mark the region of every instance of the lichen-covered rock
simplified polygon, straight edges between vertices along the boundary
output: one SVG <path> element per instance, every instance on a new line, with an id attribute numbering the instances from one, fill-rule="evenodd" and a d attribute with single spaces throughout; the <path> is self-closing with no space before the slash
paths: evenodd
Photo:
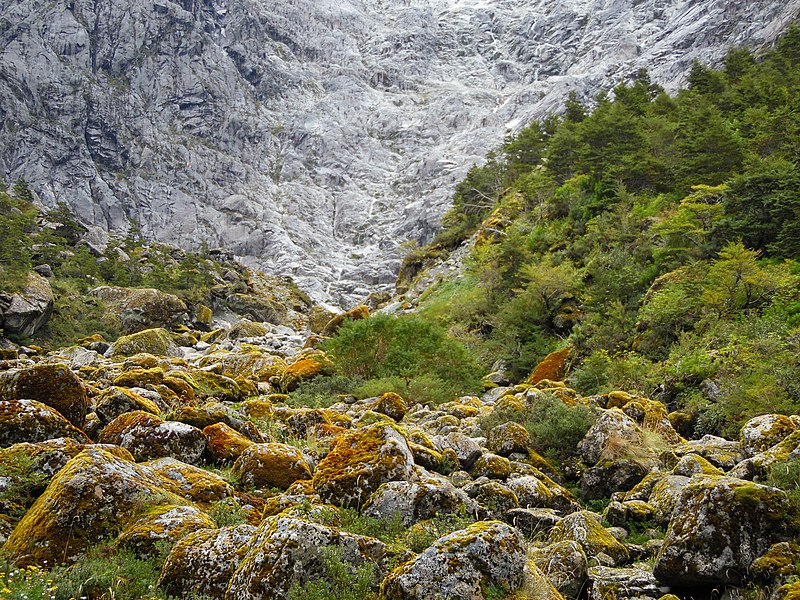
<path id="1" fill-rule="evenodd" d="M 392 392 L 388 392 L 379 397 L 374 403 L 369 406 L 369 409 L 387 416 L 397 422 L 401 421 L 408 411 L 408 407 L 404 399 L 398 394 Z"/>
<path id="2" fill-rule="evenodd" d="M 611 497 L 612 493 L 629 491 L 644 478 L 648 471 L 647 467 L 637 460 L 619 458 L 615 460 L 602 460 L 584 472 L 580 482 L 581 490 L 581 497 L 585 500 L 594 500 Z"/>
<path id="3" fill-rule="evenodd" d="M 470 472 L 472 476 L 476 478 L 481 477 L 487 477 L 493 479 L 506 480 L 511 473 L 510 461 L 507 458 L 488 452 L 483 454 L 473 465 Z"/>
<path id="4" fill-rule="evenodd" d="M 330 425 L 331 423 L 325 411 L 321 409 L 300 408 L 291 411 L 285 419 L 286 423 L 294 434 L 299 437 L 304 437 L 310 432 L 317 429 L 321 425 Z M 386 421 L 385 417 L 381 416 L 379 421 Z"/>
<path id="5" fill-rule="evenodd" d="M 519 502 L 520 507 L 527 508 L 553 508 L 553 494 L 545 483 L 536 477 L 529 474 L 528 476 L 516 477 L 509 479 L 506 484 L 515 494 Z"/>
<path id="6" fill-rule="evenodd" d="M 240 525 L 232 527 L 200 530 L 189 534 L 178 542 L 171 550 L 162 569 L 159 584 L 169 594 L 178 597 L 208 596 L 214 598 L 223 598 L 231 577 L 251 548 L 251 543 L 257 532 L 257 528 L 251 525 Z"/>
<path id="7" fill-rule="evenodd" d="M 430 480 L 422 482 L 393 481 L 381 485 L 362 508 L 362 514 L 378 519 L 388 520 L 399 517 L 404 526 L 409 526 L 416 522 L 450 514 L 459 514 L 465 505 L 466 495 L 447 481 Z"/>
<path id="8" fill-rule="evenodd" d="M 739 478 L 760 481 L 766 480 L 772 467 L 778 463 L 795 459 L 800 456 L 800 431 L 795 431 L 778 443 L 764 451 L 741 461 L 728 471 L 728 475 Z"/>
<path id="9" fill-rule="evenodd" d="M 330 452 L 317 465 L 313 478 L 314 487 L 324 501 L 338 506 L 358 508 L 384 483 L 391 481 L 404 481 L 410 478 L 414 465 L 413 456 L 404 437 L 399 430 L 392 426 L 384 423 L 348 432 L 335 439 Z"/>
<path id="10" fill-rule="evenodd" d="M 210 461 L 216 463 L 230 463 L 238 459 L 247 448 L 255 443 L 224 423 L 215 423 L 217 424 L 207 426 L 202 430 L 207 439 L 206 454 Z"/>
<path id="11" fill-rule="evenodd" d="M 528 560 L 525 567 L 523 585 L 513 597 L 534 598 L 538 600 L 565 600 L 561 592 L 555 588 L 551 581 L 547 578 L 534 561 Z"/>
<path id="12" fill-rule="evenodd" d="M 160 327 L 172 327 L 187 320 L 188 310 L 186 304 L 175 295 L 151 288 L 129 288 L 102 286 L 89 291 L 89 294 L 98 298 L 104 303 L 107 309 L 105 320 L 112 325 L 120 328 L 124 333 L 129 334 L 148 329 Z"/>
<path id="13" fill-rule="evenodd" d="M 232 325 L 227 333 L 227 337 L 232 340 L 235 340 L 251 338 L 257 338 L 265 336 L 269 333 L 269 327 L 263 323 L 255 322 L 247 318 L 243 318 Z"/>
<path id="14" fill-rule="evenodd" d="M 23 442 L 39 442 L 51 439 L 65 437 L 73 439 L 81 443 L 91 442 L 88 437 L 63 417 L 57 410 L 34 400 L 22 400 L 0 400 L 0 447 L 6 447 Z"/>
<path id="15" fill-rule="evenodd" d="M 145 510 L 145 514 L 141 515 L 125 527 L 118 538 L 121 545 L 131 549 L 139 556 L 146 557 L 154 556 L 158 542 L 175 543 L 188 534 L 199 530 L 213 528 L 217 526 L 210 517 L 194 506 L 182 505 L 176 506 L 164 504 Z"/>
<path id="16" fill-rule="evenodd" d="M 276 487 L 282 489 L 287 489 L 294 481 L 311 479 L 311 471 L 309 465 L 301 451 L 291 445 L 276 443 L 264 443 L 250 445 L 243 451 L 234 464 L 232 472 L 243 485 L 264 488 Z"/>
<path id="17" fill-rule="evenodd" d="M 180 407 L 171 414 L 173 420 L 189 424 L 199 429 L 204 429 L 211 425 L 222 423 L 230 427 L 254 442 L 264 442 L 263 438 L 252 421 L 245 418 L 243 414 L 226 404 L 219 402 L 207 402 L 201 405 L 186 405 Z"/>
<path id="18" fill-rule="evenodd" d="M 581 511 L 570 514 L 557 523 L 550 532 L 549 539 L 551 543 L 570 541 L 576 541 L 581 545 L 587 556 L 596 556 L 602 553 L 611 558 L 617 566 L 627 563 L 629 559 L 629 553 L 625 546 L 615 539 L 599 522 L 599 516 L 588 511 Z"/>
<path id="19" fill-rule="evenodd" d="M 282 389 L 288 392 L 294 390 L 301 382 L 310 380 L 319 375 L 332 366 L 330 359 L 322 351 L 316 350 L 309 350 L 300 355 L 296 360 L 288 365 L 280 378 L 280 384 Z"/>
<path id="20" fill-rule="evenodd" d="M 160 411 L 159 406 L 153 401 L 131 390 L 116 386 L 112 386 L 102 391 L 95 401 L 96 402 L 94 411 L 101 423 L 105 425 L 109 423 L 119 416 L 128 412 L 137 411 L 142 411 L 150 413 L 154 415 L 159 415 Z"/>
<path id="21" fill-rule="evenodd" d="M 156 328 L 152 329 L 148 329 L 118 338 L 111 346 L 106 355 L 111 357 L 118 356 L 130 356 L 141 353 L 146 353 L 158 356 L 168 356 L 176 353 L 178 348 L 173 339 L 172 335 L 166 330 L 162 328 Z"/>
<path id="22" fill-rule="evenodd" d="M 613 500 L 607 506 L 603 513 L 603 519 L 611 525 L 617 527 L 628 528 L 631 523 L 642 523 L 651 520 L 655 512 L 655 508 L 647 502 L 639 500 L 632 500 L 621 502 Z"/>
<path id="23" fill-rule="evenodd" d="M 327 546 L 339 548 L 342 562 L 357 567 L 366 562 L 374 565 L 379 578 L 384 572 L 385 545 L 376 539 L 348 533 L 331 527 L 291 517 L 275 516 L 264 520 L 251 544 L 251 550 L 243 560 L 231 579 L 225 596 L 226 600 L 282 600 L 286 598 L 291 587 L 326 577 L 324 550 Z"/>
<path id="24" fill-rule="evenodd" d="M 216 474 L 196 466 L 190 465 L 170 457 L 166 457 L 146 462 L 140 465 L 143 472 L 149 474 L 160 486 L 176 495 L 203 506 L 216 502 L 234 495 L 234 488 L 224 479 Z"/>
<path id="25" fill-rule="evenodd" d="M 469 497 L 477 502 L 478 506 L 471 509 L 482 519 L 498 519 L 503 517 L 509 510 L 520 507 L 519 501 L 515 493 L 507 486 L 497 481 L 484 478 L 480 478 L 464 486 L 463 490 Z"/>
<path id="26" fill-rule="evenodd" d="M 709 435 L 705 435 L 699 440 L 690 440 L 673 447 L 674 452 L 680 457 L 691 453 L 699 455 L 707 460 L 715 466 L 727 472 L 744 458 L 740 442 L 725 439 L 717 436 Z"/>
<path id="27" fill-rule="evenodd" d="M 722 475 L 723 471 L 716 467 L 703 457 L 696 454 L 687 454 L 680 458 L 678 462 L 672 469 L 672 474 L 687 477 L 691 477 L 696 474 L 713 475 Z"/>
<path id="28" fill-rule="evenodd" d="M 469 470 L 482 454 L 481 446 L 473 439 L 459 431 L 454 431 L 442 436 L 437 436 L 434 440 L 441 452 L 449 448 L 454 451 L 459 462 L 464 470 Z"/>
<path id="29" fill-rule="evenodd" d="M 230 377 L 210 371 L 202 370 L 185 371 L 181 370 L 168 371 L 168 376 L 185 381 L 192 389 L 196 397 L 202 399 L 214 398 L 219 401 L 236 402 L 243 400 L 245 396 L 239 384 Z"/>
<path id="30" fill-rule="evenodd" d="M 82 428 L 89 406 L 86 391 L 81 381 L 70 369 L 67 365 L 59 364 L 40 363 L 23 369 L 0 372 L 0 400 L 17 400 L 22 399 L 35 400 L 53 408 L 77 428 Z"/>
<path id="31" fill-rule="evenodd" d="M 589 592 L 589 600 L 606 600 L 611 597 L 620 600 L 634 599 L 639 600 L 647 598 L 659 599 L 670 589 L 659 585 L 648 566 L 640 564 L 635 564 L 627 567 L 617 567 L 597 566 L 589 568 L 589 578 L 591 585 Z"/>
<path id="32" fill-rule="evenodd" d="M 10 301 L 0 312 L 0 327 L 7 332 L 23 336 L 31 336 L 47 322 L 53 310 L 54 304 L 54 295 L 51 287 L 46 278 L 33 271 L 28 274 L 25 284 L 20 291 L 11 295 Z"/>
<path id="33" fill-rule="evenodd" d="M 145 461 L 165 457 L 172 457 L 190 464 L 197 464 L 201 461 L 206 445 L 206 438 L 202 431 L 188 424 L 172 421 L 165 421 L 154 415 L 141 411 L 133 411 L 119 416 L 101 430 L 99 442 L 118 445 L 130 451 L 137 461 Z"/>
<path id="34" fill-rule="evenodd" d="M 656 561 L 654 572 L 658 580 L 666 585 L 683 586 L 699 585 L 738 584 L 752 562 L 767 551 L 771 545 L 789 534 L 790 506 L 785 493 L 780 490 L 725 476 L 695 476 L 683 490 Z"/>
<path id="35" fill-rule="evenodd" d="M 545 547 L 536 547 L 531 549 L 530 556 L 536 565 L 558 591 L 565 596 L 571 598 L 577 598 L 584 587 L 588 574 L 588 560 L 581 544 L 573 540 L 568 540 L 560 542 L 553 543 Z"/>
<path id="36" fill-rule="evenodd" d="M 114 385 L 125 387 L 146 387 L 149 385 L 159 385 L 163 383 L 165 373 L 163 368 L 157 366 L 152 368 L 136 368 L 128 369 L 116 377 L 114 381 Z"/>
<path id="37" fill-rule="evenodd" d="M 338 329 L 348 320 L 361 320 L 369 317 L 370 312 L 368 306 L 364 305 L 358 305 L 353 308 L 345 312 L 335 316 L 330 319 L 321 330 L 321 334 L 326 337 L 329 337 L 335 334 Z"/>
<path id="38" fill-rule="evenodd" d="M 749 577 L 758 582 L 772 584 L 778 582 L 796 574 L 798 561 L 800 563 L 800 547 L 795 540 L 790 542 L 780 542 L 772 545 L 766 553 L 752 562 L 748 571 Z"/>
<path id="39" fill-rule="evenodd" d="M 523 585 L 526 557 L 524 541 L 519 532 L 505 523 L 494 521 L 482 521 L 443 537 L 415 558 L 403 564 L 388 575 L 381 585 L 380 600 L 427 600 L 431 598 L 446 600 L 482 599 L 484 587 L 493 586 L 507 592 L 517 590 Z"/>
<path id="40" fill-rule="evenodd" d="M 53 479 L 44 492 L 25 515 L 3 547 L 19 564 L 53 565 L 76 560 L 81 552 L 116 531 L 132 513 L 145 507 L 163 504 L 182 505 L 185 501 L 161 487 L 137 464 L 119 458 L 106 451 L 89 448 L 71 460 Z"/>
<path id="41" fill-rule="evenodd" d="M 751 457 L 779 443 L 797 430 L 797 425 L 789 416 L 778 414 L 768 414 L 751 418 L 742 428 L 740 434 L 740 441 L 742 450 L 747 457 Z"/>
<path id="42" fill-rule="evenodd" d="M 527 453 L 528 449 L 531 444 L 530 436 L 525 427 L 515 422 L 511 421 L 492 428 L 488 435 L 487 448 L 492 452 L 502 456 L 507 457 L 513 453 Z"/>
<path id="43" fill-rule="evenodd" d="M 609 459 L 619 454 L 619 447 L 630 446 L 638 447 L 641 442 L 641 430 L 638 424 L 619 409 L 613 408 L 603 412 L 595 423 L 589 430 L 579 445 L 582 458 L 587 465 L 593 466 L 604 457 Z"/>

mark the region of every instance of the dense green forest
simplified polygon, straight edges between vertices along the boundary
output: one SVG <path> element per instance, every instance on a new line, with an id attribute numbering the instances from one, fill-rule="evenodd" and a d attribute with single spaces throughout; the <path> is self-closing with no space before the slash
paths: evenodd
<path id="1" fill-rule="evenodd" d="M 731 49 L 719 71 L 694 63 L 685 89 L 670 97 L 643 72 L 586 106 L 572 94 L 561 113 L 531 124 L 489 156 L 484 166 L 475 166 L 456 188 L 453 208 L 444 220 L 445 228 L 432 243 L 409 254 L 402 269 L 401 290 L 420 271 L 471 238 L 474 243 L 464 275 L 427 289 L 419 300 L 422 313 L 444 324 L 475 351 L 486 369 L 502 359 L 513 382 L 522 379 L 547 353 L 566 346 L 573 348 L 568 380 L 582 394 L 622 389 L 653 395 L 686 412 L 688 433 L 733 433 L 753 413 L 800 411 L 800 265 L 800 42 L 800 29 L 792 28 L 773 50 L 759 57 L 744 49 Z"/>

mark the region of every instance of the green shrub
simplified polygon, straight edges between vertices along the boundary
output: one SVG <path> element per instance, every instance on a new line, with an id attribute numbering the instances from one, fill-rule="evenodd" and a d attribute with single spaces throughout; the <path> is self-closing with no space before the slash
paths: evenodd
<path id="1" fill-rule="evenodd" d="M 465 348 L 455 340 L 447 336 L 442 329 L 422 317 L 411 315 L 397 317 L 380 314 L 366 319 L 346 322 L 338 331 L 335 337 L 325 342 L 321 347 L 333 358 L 337 373 L 341 376 L 366 380 L 386 380 L 394 386 L 401 380 L 410 391 L 413 382 L 423 382 L 422 389 L 428 391 L 433 401 L 446 401 L 463 394 L 480 390 L 480 374 L 478 365 Z M 374 391 L 384 392 L 389 390 L 378 387 Z M 402 394 L 404 390 L 391 390 Z"/>
<path id="2" fill-rule="evenodd" d="M 208 514 L 219 528 L 242 524 L 247 522 L 247 513 L 233 498 L 225 498 L 212 504 Z"/>
<path id="3" fill-rule="evenodd" d="M 355 378 L 339 376 L 331 376 L 327 377 L 319 377 L 306 381 L 301 382 L 296 390 L 290 392 L 286 402 L 288 406 L 296 408 L 327 408 L 341 400 L 341 396 L 354 393 L 361 381 Z"/>

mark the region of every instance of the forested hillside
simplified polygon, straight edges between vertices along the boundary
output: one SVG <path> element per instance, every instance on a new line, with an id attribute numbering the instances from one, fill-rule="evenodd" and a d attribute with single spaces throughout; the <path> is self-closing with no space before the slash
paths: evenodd
<path id="1" fill-rule="evenodd" d="M 414 275 L 472 237 L 474 244 L 465 274 L 422 293 L 421 312 L 442 322 L 473 348 L 487 369 L 501 358 L 513 382 L 523 377 L 551 351 L 570 346 L 568 379 L 582 394 L 624 389 L 653 395 L 691 414 L 687 433 L 732 433 L 756 411 L 796 412 L 800 406 L 798 371 L 800 220 L 800 173 L 796 164 L 800 148 L 800 30 L 792 28 L 773 51 L 759 57 L 744 49 L 731 49 L 720 71 L 694 63 L 686 89 L 671 97 L 651 83 L 645 71 L 586 106 L 569 97 L 564 112 L 533 123 L 503 145 L 458 185 L 445 227 L 430 246 L 412 252 L 405 260 L 400 289 L 408 288 Z"/>

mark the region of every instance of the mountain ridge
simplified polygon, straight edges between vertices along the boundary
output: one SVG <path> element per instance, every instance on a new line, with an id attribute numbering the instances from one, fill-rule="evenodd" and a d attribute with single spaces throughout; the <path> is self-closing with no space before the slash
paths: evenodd
<path id="1" fill-rule="evenodd" d="M 119 0 L 109 5 L 79 0 L 62 5 L 31 1 L 0 4 L 4 50 L 0 56 L 0 173 L 9 182 L 23 176 L 48 207 L 64 199 L 82 220 L 109 229 L 139 228 L 146 238 L 173 242 L 188 248 L 224 246 L 252 266 L 289 274 L 316 297 L 348 305 L 375 288 L 390 287 L 400 266 L 402 239 L 429 240 L 449 203 L 452 186 L 506 134 L 559 107 L 568 90 L 585 98 L 648 66 L 655 82 L 674 89 L 694 58 L 717 61 L 729 45 L 767 46 L 800 11 L 800 0 L 733 6 L 723 2 L 611 2 L 516 5 L 510 2 L 371 2 L 282 4 Z"/>

